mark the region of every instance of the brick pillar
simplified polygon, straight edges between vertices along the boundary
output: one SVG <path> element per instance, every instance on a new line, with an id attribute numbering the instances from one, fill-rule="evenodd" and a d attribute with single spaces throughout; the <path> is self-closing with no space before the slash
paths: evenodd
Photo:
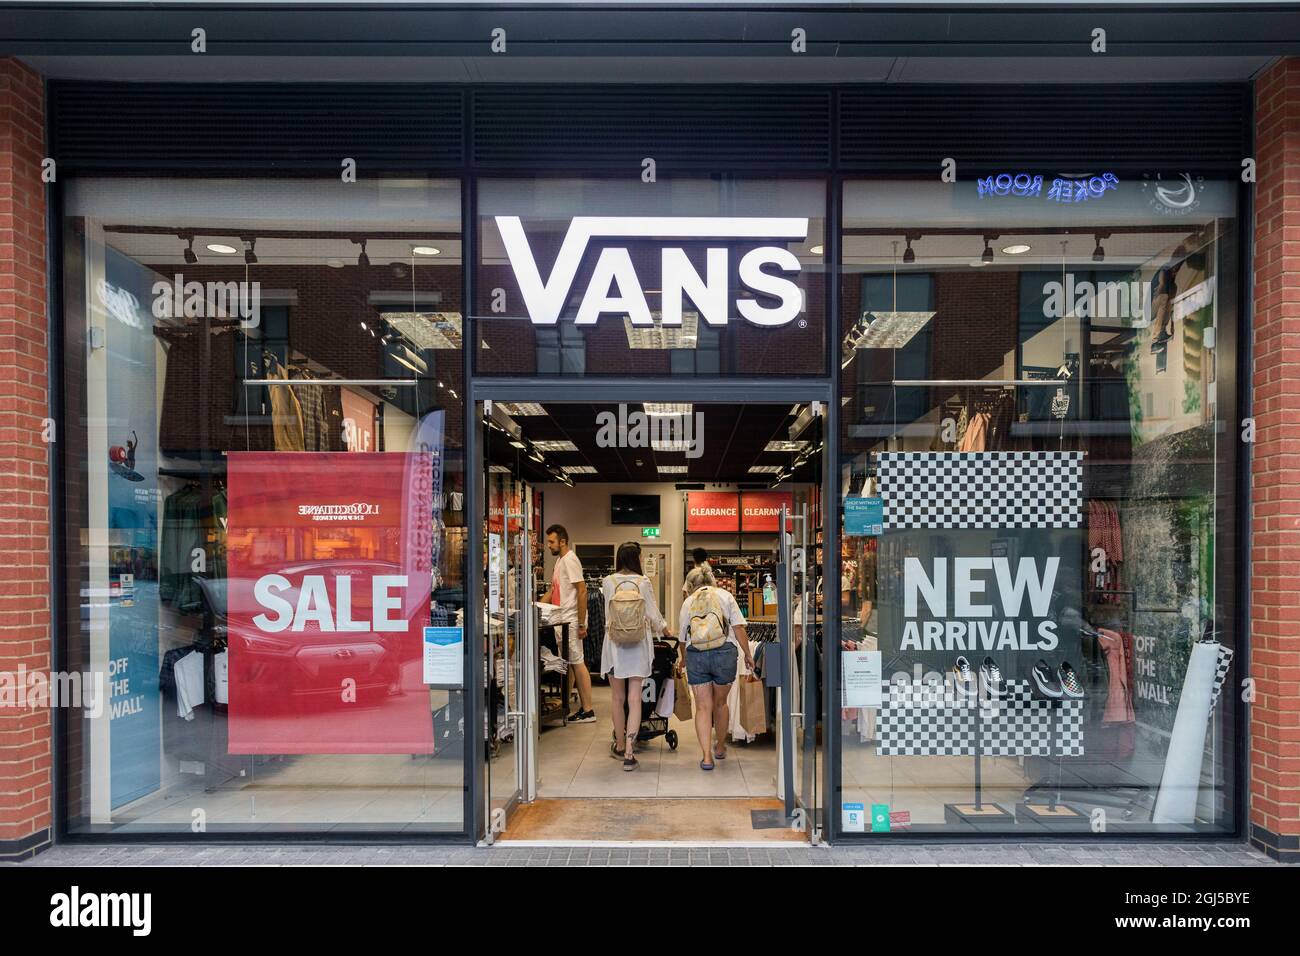
<path id="1" fill-rule="evenodd" d="M 0 59 L 0 672 L 10 675 L 9 691 L 21 670 L 49 672 L 51 664 L 50 523 L 49 447 L 42 439 L 43 420 L 49 416 L 45 202 L 40 163 L 44 154 L 44 103 L 41 77 L 16 61 Z M 0 859 L 29 857 L 50 843 L 52 823 L 52 751 L 49 707 L 19 707 L 12 701 L 0 701 Z"/>
<path id="2" fill-rule="evenodd" d="M 1283 60 L 1260 77 L 1256 85 L 1257 159 L 1253 339 L 1253 382 L 1257 440 L 1252 453 L 1252 675 L 1257 685 L 1250 730 L 1250 841 L 1274 858 L 1300 862 L 1300 581 L 1296 569 L 1300 561 L 1300 59 Z"/>

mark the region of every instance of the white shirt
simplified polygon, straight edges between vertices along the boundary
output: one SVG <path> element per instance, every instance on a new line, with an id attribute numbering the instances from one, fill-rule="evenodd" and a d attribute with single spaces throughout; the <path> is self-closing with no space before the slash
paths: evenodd
<path id="1" fill-rule="evenodd" d="M 561 610 L 557 614 L 559 623 L 579 624 L 577 585 L 583 581 L 583 572 L 581 564 L 575 553 L 571 550 L 558 558 L 554 566 L 551 591 L 552 603 L 557 603 Z M 558 601 L 554 600 L 558 589 Z"/>
<path id="2" fill-rule="evenodd" d="M 717 597 L 728 627 L 727 643 L 731 643 L 740 649 L 740 645 L 735 632 L 736 627 L 745 627 L 746 621 L 734 596 L 730 592 L 718 587 L 710 588 Z M 690 606 L 693 598 L 689 595 L 683 602 L 680 615 L 679 637 L 686 645 L 690 644 Z"/>

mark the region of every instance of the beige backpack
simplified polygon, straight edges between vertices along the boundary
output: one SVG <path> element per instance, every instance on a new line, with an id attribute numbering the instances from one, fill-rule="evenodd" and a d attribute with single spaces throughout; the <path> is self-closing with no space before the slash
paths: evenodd
<path id="1" fill-rule="evenodd" d="M 640 589 L 640 579 L 618 581 L 615 585 L 614 593 L 611 598 L 607 624 L 607 633 L 614 643 L 621 646 L 632 646 L 645 641 L 647 624 L 646 603 Z"/>
<path id="2" fill-rule="evenodd" d="M 705 586 L 696 590 L 690 598 L 689 613 L 689 646 L 699 652 L 719 648 L 727 641 L 728 631 L 726 617 L 721 600 L 713 587 Z"/>

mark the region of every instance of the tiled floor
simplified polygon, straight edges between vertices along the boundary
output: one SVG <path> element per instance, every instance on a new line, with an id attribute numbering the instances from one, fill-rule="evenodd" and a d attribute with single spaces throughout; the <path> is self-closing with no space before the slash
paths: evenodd
<path id="1" fill-rule="evenodd" d="M 644 742 L 638 754 L 639 766 L 635 772 L 625 773 L 620 763 L 609 756 L 613 729 L 610 719 L 610 693 L 607 686 L 595 686 L 593 706 L 599 718 L 596 723 L 547 726 L 539 736 L 540 798 L 607 797 L 772 797 L 776 795 L 776 748 L 771 733 L 750 744 L 732 744 L 725 760 L 715 762 L 715 771 L 703 772 L 698 765 L 701 755 L 693 725 L 671 718 L 668 726 L 678 734 L 678 749 L 671 750 L 663 735 Z"/>

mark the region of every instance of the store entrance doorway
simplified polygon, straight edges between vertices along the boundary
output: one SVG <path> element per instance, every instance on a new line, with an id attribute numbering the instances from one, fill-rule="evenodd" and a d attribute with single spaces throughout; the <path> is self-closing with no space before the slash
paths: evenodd
<path id="1" fill-rule="evenodd" d="M 723 842 L 722 843 L 817 840 L 819 832 L 822 582 L 827 559 L 821 548 L 823 515 L 823 406 L 815 402 L 767 404 L 539 401 L 479 401 L 477 409 L 483 451 L 485 841 Z M 720 656 L 724 670 L 734 660 L 736 674 L 716 673 L 706 693 L 691 685 L 682 636 L 693 607 L 690 585 L 706 580 L 737 652 Z M 647 627 L 646 642 L 626 644 L 606 640 L 613 590 L 637 590 Z"/>

